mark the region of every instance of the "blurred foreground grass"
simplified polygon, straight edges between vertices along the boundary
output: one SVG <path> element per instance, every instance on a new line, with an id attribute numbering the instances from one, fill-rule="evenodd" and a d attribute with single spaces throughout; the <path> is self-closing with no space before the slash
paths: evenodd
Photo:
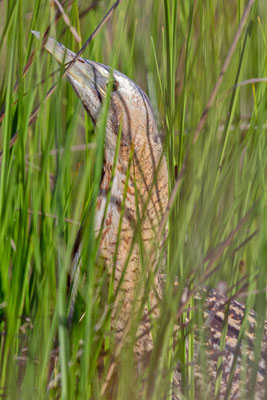
<path id="1" fill-rule="evenodd" d="M 86 2 L 64 1 L 64 8 L 71 24 L 83 39 L 78 43 L 63 17 L 56 18 L 57 6 L 54 2 L 19 0 L 9 1 L 0 1 L 0 108 L 5 107 L 5 114 L 0 124 L 0 143 L 4 150 L 0 171 L 0 391 L 4 398 L 101 398 L 101 382 L 98 378 L 97 362 L 103 341 L 108 345 L 108 323 L 103 316 L 100 294 L 105 290 L 103 275 L 97 263 L 80 284 L 80 300 L 77 304 L 74 326 L 69 333 L 64 325 L 67 312 L 67 275 L 79 222 L 90 204 L 94 183 L 94 171 L 98 139 L 67 79 L 59 80 L 59 73 L 49 75 L 59 67 L 47 54 L 40 52 L 40 45 L 29 32 L 33 29 L 43 32 L 50 25 L 50 35 L 74 51 L 78 50 L 95 28 L 112 3 L 105 1 Z M 144 2 L 127 0 L 121 3 L 110 20 L 98 34 L 83 56 L 116 68 L 138 83 L 150 97 L 161 130 L 164 134 L 170 174 L 170 192 L 185 161 L 185 169 L 170 218 L 168 243 L 167 290 L 164 300 L 162 324 L 167 313 L 174 319 L 180 303 L 182 290 L 175 297 L 171 289 L 177 276 L 182 288 L 190 280 L 215 287 L 222 281 L 226 283 L 231 295 L 244 285 L 242 301 L 257 311 L 259 318 L 266 318 L 267 224 L 266 156 L 267 152 L 266 118 L 267 112 L 266 82 L 245 84 L 234 89 L 234 85 L 249 79 L 267 76 L 266 51 L 267 5 L 264 0 L 255 1 L 229 67 L 198 140 L 194 143 L 194 133 L 233 40 L 247 2 L 242 0 L 224 2 L 208 0 L 178 2 L 151 0 Z M 151 368 L 157 371 L 151 398 L 161 399 L 166 388 L 162 382 L 162 368 L 168 379 L 174 364 L 182 361 L 185 398 L 193 398 L 192 369 L 188 363 L 193 356 L 194 346 L 190 340 L 191 356 L 186 356 L 186 337 L 193 339 L 190 331 L 180 332 L 177 349 L 162 360 L 160 356 Z M 133 374 L 131 363 L 126 360 L 120 376 L 119 399 L 131 398 L 127 391 Z M 155 329 L 155 340 L 162 334 L 162 343 L 171 343 L 171 332 L 162 333 L 160 320 Z M 30 127 L 28 123 L 31 112 L 39 101 L 41 105 L 36 120 Z M 33 49 L 37 49 L 32 66 L 23 77 L 23 70 Z M 19 139 L 12 149 L 8 149 L 9 139 L 18 130 Z M 89 326 L 80 318 L 85 308 L 91 312 Z M 56 92 L 46 101 L 44 96 L 53 83 L 57 84 Z M 83 376 L 85 353 L 89 361 L 89 375 Z M 195 316 L 195 329 L 201 329 L 202 319 Z M 206 269 L 215 270 L 202 282 Z M 89 247 L 94 238 L 89 235 L 86 241 Z M 110 354 L 104 362 L 107 367 L 111 361 Z M 89 275 L 94 284 L 85 282 Z M 133 382 L 137 389 L 142 382 Z M 13 90 L 17 79 L 19 88 Z M 203 399 L 213 395 L 206 392 Z M 260 344 L 256 341 L 255 352 Z"/>

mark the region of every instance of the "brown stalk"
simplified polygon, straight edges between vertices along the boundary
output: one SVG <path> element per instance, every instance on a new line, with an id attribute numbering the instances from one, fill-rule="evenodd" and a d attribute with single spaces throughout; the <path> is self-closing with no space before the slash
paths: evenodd
<path id="1" fill-rule="evenodd" d="M 35 55 L 35 51 L 32 51 L 30 55 L 29 59 L 26 64 L 23 70 L 23 76 L 26 74 L 30 67 L 33 61 Z M 61 15 L 60 11 L 58 10 L 57 9 L 56 15 L 54 21 L 53 20 L 46 29 L 45 31 L 45 35 L 48 35 L 48 33 L 52 24 L 55 22 L 56 25 Z M 5 114 L 5 107 L 3 107 L 0 112 L 0 121 L 1 123 L 4 118 Z M 16 81 L 16 82 L 13 89 L 14 93 L 17 90 L 18 86 L 18 81 Z M 63 6 L 65 2 L 65 0 L 63 0 L 61 6 Z M 2 152 L 1 151 L 0 154 L 0 158 L 2 154 Z M 12 147 L 14 143 L 10 146 L 11 147 Z M 1 157 L 0 159 L 1 161 Z"/>
<path id="2" fill-rule="evenodd" d="M 66 75 L 75 62 L 81 55 L 89 45 L 103 25 L 107 22 L 113 13 L 120 3 L 120 0 L 117 0 L 109 10 L 108 12 L 101 21 L 85 43 L 81 48 L 73 59 L 68 65 L 63 74 L 62 77 L 66 76 Z M 41 103 L 39 103 L 32 112 L 28 122 L 29 126 L 34 122 L 39 111 Z M 53 94 L 56 88 L 56 84 L 54 84 L 49 90 L 46 95 L 43 101 L 44 102 Z M 12 137 L 9 144 L 9 148 L 12 148 L 16 141 L 17 141 L 19 132 L 17 131 Z M 50 24 L 46 31 L 44 35 L 42 47 L 43 47 L 47 39 L 51 24 Z M 59 9 L 56 16 L 56 23 L 59 18 L 61 14 Z M 0 151 L 0 162 L 2 158 L 3 151 Z M 29 65 L 29 61 L 26 66 L 30 66 L 32 62 L 32 58 Z M 34 54 L 33 52 L 31 58 Z"/>
<path id="3" fill-rule="evenodd" d="M 253 205 L 245 215 L 241 218 L 236 226 L 227 237 L 226 239 L 225 239 L 220 243 L 211 251 L 207 254 L 204 260 L 204 264 L 205 263 L 209 260 L 208 268 L 213 265 L 215 261 L 219 258 L 225 249 L 226 248 L 230 245 L 233 240 L 236 233 L 240 231 L 240 230 L 244 225 L 247 221 L 255 207 L 255 205 Z"/>
<path id="4" fill-rule="evenodd" d="M 40 211 L 37 211 L 37 215 L 40 216 L 42 216 L 56 220 L 60 219 L 59 218 L 57 215 L 48 213 L 44 213 Z M 71 224 L 79 226 L 80 224 L 80 223 L 72 219 L 68 218 L 64 218 L 64 221 Z M 35 211 L 28 209 L 28 213 L 31 214 L 35 214 Z"/>
<path id="5" fill-rule="evenodd" d="M 65 12 L 63 7 L 58 0 L 53 0 L 54 2 L 57 6 L 67 26 L 77 42 L 80 42 L 81 40 L 81 39 L 78 33 L 75 28 L 71 25 L 71 22 L 68 16 Z"/>
<path id="6" fill-rule="evenodd" d="M 241 36 L 244 27 L 246 23 L 250 13 L 252 7 L 254 3 L 254 0 L 249 0 L 246 8 L 244 12 L 238 28 L 234 37 L 234 39 L 227 55 L 216 83 L 201 117 L 197 126 L 194 134 L 193 143 L 197 143 L 196 142 L 205 123 L 209 112 L 214 103 L 225 74 L 229 66 L 237 45 Z"/>

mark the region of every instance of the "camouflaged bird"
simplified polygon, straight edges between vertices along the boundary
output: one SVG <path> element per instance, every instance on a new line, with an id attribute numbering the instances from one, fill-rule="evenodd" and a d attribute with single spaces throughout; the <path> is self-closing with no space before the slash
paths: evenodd
<path id="1" fill-rule="evenodd" d="M 106 136 L 104 152 L 103 176 L 95 214 L 95 230 L 97 235 L 102 228 L 100 246 L 101 259 L 103 259 L 108 270 L 112 273 L 114 262 L 114 256 L 116 251 L 114 282 L 114 289 L 120 288 L 114 307 L 112 323 L 117 332 L 118 339 L 123 333 L 133 309 L 134 299 L 139 298 L 138 304 L 142 301 L 141 272 L 140 268 L 139 245 L 134 242 L 137 235 L 138 225 L 142 226 L 141 238 L 145 254 L 150 254 L 153 242 L 155 250 L 159 247 L 157 236 L 163 213 L 166 209 L 168 201 L 168 171 L 151 104 L 145 93 L 130 79 L 118 71 L 114 70 L 113 75 L 112 89 L 106 127 Z M 111 69 L 105 65 L 84 59 L 80 57 L 70 70 L 67 76 L 76 93 L 80 98 L 93 123 L 97 123 L 110 79 Z M 49 37 L 44 47 L 56 58 L 59 63 L 67 63 L 71 61 L 75 54 Z M 147 339 L 146 334 L 136 344 L 136 353 L 141 354 L 151 348 L 151 339 Z M 119 129 L 121 129 L 120 147 L 113 180 L 112 172 Z M 124 200 L 124 189 L 125 193 L 124 211 L 120 228 L 119 227 L 122 204 Z M 152 290 L 151 297 L 151 307 L 154 302 L 154 295 Z M 142 330 L 147 331 L 147 324 L 143 323 Z M 107 205 L 107 195 L 110 190 L 110 197 Z M 118 240 L 118 232 L 119 228 L 121 233 Z M 143 335 L 139 328 L 138 335 Z M 126 183 L 128 173 L 130 178 Z M 137 303 L 136 313 L 139 307 Z"/>
<path id="2" fill-rule="evenodd" d="M 142 282 L 149 277 L 150 272 L 153 277 L 155 290 L 150 290 L 149 296 L 150 306 L 157 317 L 157 302 L 162 290 L 160 275 L 152 270 L 158 266 L 161 245 L 164 239 L 157 236 L 161 225 L 162 218 L 168 207 L 168 171 L 162 144 L 158 134 L 157 125 L 149 99 L 137 84 L 121 73 L 102 64 L 79 57 L 68 71 L 67 76 L 76 93 L 81 100 L 94 125 L 97 125 L 103 103 L 106 96 L 111 74 L 113 80 L 111 84 L 110 103 L 107 119 L 104 155 L 103 176 L 96 209 L 95 224 L 96 234 L 101 233 L 100 253 L 110 274 L 114 273 L 114 289 L 119 291 L 113 308 L 112 321 L 112 328 L 116 333 L 118 343 L 125 337 L 131 318 L 140 308 L 145 289 Z M 223 359 L 221 367 L 221 384 L 217 398 L 224 398 L 228 391 L 231 399 L 240 398 L 241 360 L 242 351 L 246 351 L 248 360 L 253 364 L 253 353 L 251 345 L 256 324 L 256 316 L 251 312 L 249 316 L 250 327 L 247 338 L 241 348 L 238 339 L 241 323 L 245 314 L 244 307 L 235 301 L 230 302 L 225 350 L 220 350 L 220 342 L 225 311 L 226 298 L 216 291 L 206 294 L 207 304 L 205 313 L 206 323 L 204 327 L 209 367 L 210 385 L 214 385 L 218 371 L 218 360 L 221 355 Z M 151 352 L 153 345 L 148 318 L 143 317 L 136 333 L 139 338 L 136 343 L 135 354 L 138 360 Z M 256 398 L 264 398 L 267 328 L 265 323 L 262 352 L 256 376 Z M 44 46 L 60 63 L 69 63 L 76 54 L 49 37 Z M 181 380 L 178 366 L 175 371 L 173 385 L 173 399 L 179 399 Z M 121 131 L 118 157 L 113 178 L 112 173 L 119 131 Z M 195 371 L 196 387 L 201 389 L 201 373 L 196 362 Z M 150 265 L 151 271 L 142 271 L 142 265 Z M 234 374 L 230 378 L 233 363 L 235 363 Z M 233 383 L 228 387 L 229 379 L 233 378 Z M 144 315 L 149 310 L 144 306 Z M 148 257 L 145 261 L 141 261 L 141 257 Z M 76 257 L 76 264 L 79 257 L 79 250 Z M 33 32 L 38 38 L 40 33 Z"/>

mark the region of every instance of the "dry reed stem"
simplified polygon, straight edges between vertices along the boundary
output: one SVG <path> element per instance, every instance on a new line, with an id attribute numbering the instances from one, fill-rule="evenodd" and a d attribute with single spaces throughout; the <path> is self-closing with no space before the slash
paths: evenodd
<path id="1" fill-rule="evenodd" d="M 242 33 L 244 27 L 246 23 L 250 13 L 252 7 L 255 0 L 249 0 L 246 8 L 244 12 L 238 28 L 231 46 L 228 53 L 226 57 L 220 73 L 217 81 L 212 92 L 205 108 L 200 119 L 194 134 L 193 143 L 197 143 L 196 142 L 205 123 L 209 112 L 214 103 L 225 74 L 230 64 L 233 55 Z"/>

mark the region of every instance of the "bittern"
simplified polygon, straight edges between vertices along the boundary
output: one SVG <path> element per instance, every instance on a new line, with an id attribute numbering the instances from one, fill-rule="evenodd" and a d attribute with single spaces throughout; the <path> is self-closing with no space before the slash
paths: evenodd
<path id="1" fill-rule="evenodd" d="M 114 290 L 118 292 L 112 316 L 112 327 L 118 341 L 123 339 L 131 318 L 138 310 L 144 296 L 145 287 L 142 283 L 143 278 L 153 277 L 153 285 L 148 286 L 150 290 L 148 300 L 151 309 L 157 316 L 157 303 L 162 291 L 161 271 L 157 271 L 159 259 L 163 259 L 161 248 L 166 232 L 162 227 L 161 223 L 168 206 L 168 172 L 166 160 L 155 117 L 148 97 L 138 85 L 120 72 L 102 64 L 79 57 L 68 71 L 67 76 L 76 93 L 81 100 L 94 125 L 97 125 L 105 98 L 110 89 L 110 103 L 107 116 L 104 155 L 103 176 L 95 214 L 95 234 L 101 232 L 100 253 L 110 274 L 114 273 Z M 221 396 L 227 391 L 227 384 L 231 371 L 231 366 L 236 355 L 237 366 L 240 361 L 238 337 L 242 319 L 245 311 L 242 306 L 232 300 L 230 307 L 224 359 L 222 366 Z M 218 357 L 222 354 L 219 347 L 223 324 L 222 311 L 217 300 L 223 301 L 223 297 L 214 290 L 211 295 L 207 295 L 209 311 L 215 310 L 209 338 L 209 364 L 212 378 L 216 378 Z M 138 359 L 152 350 L 153 346 L 149 320 L 147 316 L 148 308 L 144 304 L 142 321 L 137 330 L 138 339 L 135 346 L 135 354 Z M 49 37 L 44 46 L 56 59 L 59 63 L 69 63 L 77 55 Z M 264 397 L 263 380 L 265 365 L 261 364 L 257 376 L 256 392 L 260 399 Z M 237 367 L 230 392 L 230 398 L 238 398 L 238 391 L 240 375 Z M 121 134 L 118 156 L 114 167 L 114 163 L 119 133 Z M 174 385 L 180 386 L 178 369 L 175 374 Z M 266 348 L 266 330 L 265 328 L 262 364 Z M 250 317 L 251 328 L 255 322 L 255 315 L 251 312 Z M 148 255 L 153 260 L 140 260 L 144 255 Z M 142 271 L 142 265 L 149 265 L 149 271 Z M 136 236 L 141 239 L 142 245 L 137 241 Z M 38 38 L 40 33 L 33 32 Z M 164 234 L 158 236 L 159 231 Z M 248 335 L 253 335 L 252 330 Z M 173 398 L 178 398 L 174 393 Z"/>

